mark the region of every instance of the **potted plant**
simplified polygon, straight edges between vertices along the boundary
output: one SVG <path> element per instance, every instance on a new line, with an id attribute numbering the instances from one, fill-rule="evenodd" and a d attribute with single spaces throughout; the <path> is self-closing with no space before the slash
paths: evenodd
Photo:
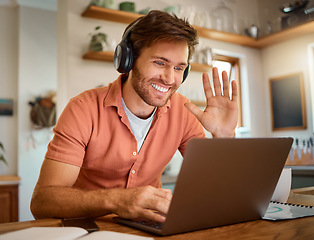
<path id="1" fill-rule="evenodd" d="M 92 35 L 91 33 L 91 39 L 89 47 L 90 52 L 91 51 L 105 51 L 107 48 L 107 35 L 104 33 L 99 31 L 99 30 L 101 27 L 102 26 L 97 26 L 95 27 L 95 31 Z"/>
<path id="2" fill-rule="evenodd" d="M 0 143 L 0 161 L 3 161 L 7 166 L 7 162 L 4 156 L 4 154 L 5 150 L 3 145 L 1 141 Z"/>

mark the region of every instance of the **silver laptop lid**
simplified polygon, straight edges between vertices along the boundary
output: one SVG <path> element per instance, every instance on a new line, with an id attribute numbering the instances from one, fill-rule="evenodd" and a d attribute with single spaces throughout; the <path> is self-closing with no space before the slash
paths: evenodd
<path id="1" fill-rule="evenodd" d="M 238 139 L 227 138 L 229 139 L 193 139 L 189 141 L 185 154 L 183 163 L 176 184 L 170 208 L 165 222 L 162 229 L 162 235 L 167 235 L 225 225 L 259 219 L 265 214 L 269 203 L 286 160 L 293 141 L 293 138 L 260 138 Z"/>

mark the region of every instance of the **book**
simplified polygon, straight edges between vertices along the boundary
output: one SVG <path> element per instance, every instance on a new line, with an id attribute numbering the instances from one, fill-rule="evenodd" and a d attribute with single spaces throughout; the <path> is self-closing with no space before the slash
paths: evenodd
<path id="1" fill-rule="evenodd" d="M 265 220 L 273 220 L 271 221 L 283 220 L 294 219 L 304 217 L 314 216 L 314 207 L 312 206 L 299 205 L 295 204 L 285 203 L 273 201 L 271 201 L 269 205 L 266 213 L 263 218 Z"/>
<path id="2" fill-rule="evenodd" d="M 86 230 L 82 228 L 76 227 L 34 227 L 12 232 L 7 233 L 0 235 L 0 240 L 32 240 L 36 239 L 55 240 L 105 240 L 103 239 L 110 240 L 153 240 L 153 238 L 140 236 L 131 234 L 121 233 L 110 231 L 97 231 L 90 233 Z"/>

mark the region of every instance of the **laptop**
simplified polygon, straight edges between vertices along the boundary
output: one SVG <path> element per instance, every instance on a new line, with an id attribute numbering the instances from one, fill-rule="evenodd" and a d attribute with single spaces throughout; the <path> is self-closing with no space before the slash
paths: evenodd
<path id="1" fill-rule="evenodd" d="M 188 142 L 180 172 L 178 176 L 174 191 L 172 200 L 164 223 L 158 223 L 142 219 L 125 219 L 118 217 L 113 218 L 116 222 L 150 232 L 159 235 L 169 235 L 216 227 L 254 220 L 262 218 L 265 214 L 278 181 L 285 163 L 293 141 L 293 138 L 255 138 L 239 139 L 231 138 L 203 139 L 195 138 Z"/>

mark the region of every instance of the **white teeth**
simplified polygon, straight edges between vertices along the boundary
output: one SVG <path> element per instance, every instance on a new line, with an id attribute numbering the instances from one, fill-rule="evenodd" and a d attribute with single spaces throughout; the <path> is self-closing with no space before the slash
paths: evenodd
<path id="1" fill-rule="evenodd" d="M 167 93 L 169 89 L 167 88 L 162 87 L 158 86 L 155 84 L 151 84 L 153 88 L 154 88 L 159 91 L 165 93 L 166 91 Z"/>

